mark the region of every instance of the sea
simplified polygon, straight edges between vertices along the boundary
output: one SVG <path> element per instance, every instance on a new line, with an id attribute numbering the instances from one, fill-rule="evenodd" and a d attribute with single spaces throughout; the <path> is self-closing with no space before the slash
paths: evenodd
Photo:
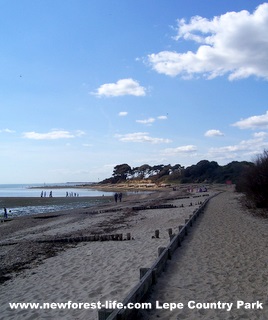
<path id="1" fill-rule="evenodd" d="M 50 185 L 42 184 L 0 184 L 0 218 L 2 218 L 3 212 L 3 207 L 6 207 L 8 211 L 8 218 L 24 215 L 44 213 L 59 211 L 64 210 L 90 207 L 99 203 L 103 203 L 107 201 L 107 196 L 112 196 L 113 192 L 106 192 L 93 189 L 81 188 L 76 188 L 84 183 L 76 184 L 68 183 L 64 184 L 60 183 L 48 184 Z M 52 192 L 53 201 L 49 205 L 46 200 L 46 205 L 42 205 L 43 202 L 27 200 L 28 197 L 36 198 L 36 200 L 41 199 L 41 194 L 43 199 L 49 197 L 50 192 Z M 58 198 L 66 197 L 68 194 L 68 201 L 57 201 Z M 98 199 L 94 197 L 102 197 Z"/>
<path id="2" fill-rule="evenodd" d="M 76 194 L 76 196 L 85 197 L 92 197 L 106 195 L 112 195 L 112 192 L 105 192 L 93 189 L 89 189 L 75 188 L 85 184 L 80 182 L 80 184 L 76 183 L 75 184 L 69 183 L 63 184 L 65 183 L 51 183 L 47 185 L 45 184 L 0 184 L 0 197 L 40 197 L 42 192 L 46 192 L 46 196 L 49 196 L 49 192 L 52 191 L 53 197 L 65 197 L 68 191 L 68 195 L 72 195 Z M 48 188 L 51 187 L 51 189 Z"/>

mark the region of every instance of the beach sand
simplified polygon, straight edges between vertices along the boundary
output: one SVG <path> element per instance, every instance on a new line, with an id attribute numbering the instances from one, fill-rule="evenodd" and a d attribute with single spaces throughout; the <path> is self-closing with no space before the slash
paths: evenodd
<path id="1" fill-rule="evenodd" d="M 167 245 L 169 241 L 168 228 L 173 228 L 173 232 L 178 233 L 178 227 L 198 206 L 203 197 L 178 199 L 182 194 L 170 191 L 144 195 L 132 196 L 117 204 L 112 203 L 96 208 L 103 212 L 93 213 L 88 209 L 69 212 L 51 213 L 52 218 L 42 219 L 27 218 L 0 224 L 0 249 L 2 270 L 9 265 L 11 280 L 6 281 L 1 285 L 0 298 L 0 319 L 58 319 L 98 319 L 97 310 L 87 309 L 11 310 L 8 302 L 33 302 L 37 303 L 52 302 L 94 303 L 112 300 L 122 301 L 139 280 L 139 269 L 145 267 L 150 267 L 157 257 L 157 249 Z M 180 248 L 175 253 L 153 289 L 148 301 L 154 305 L 157 300 L 161 303 L 184 303 L 184 308 L 180 310 L 151 310 L 142 312 L 142 320 L 209 319 L 268 319 L 268 291 L 267 287 L 268 273 L 268 247 L 267 243 L 268 231 L 268 220 L 254 216 L 244 209 L 240 203 L 241 195 L 230 191 L 225 191 L 209 201 L 204 213 L 196 222 Z M 131 233 L 132 240 L 126 241 L 81 242 L 77 244 L 36 244 L 35 239 L 49 239 L 83 235 L 121 232 L 125 235 Z M 233 303 L 232 310 L 220 309 L 190 309 L 187 305 L 190 300 L 199 303 Z M 132 206 L 164 204 L 174 204 L 177 208 L 132 211 Z M 252 303 L 258 301 L 264 305 L 262 310 L 237 309 L 237 301 Z M 17 272 L 14 263 L 18 259 L 26 269 Z M 156 229 L 160 230 L 160 239 L 153 238 Z M 121 211 L 112 211 L 116 208 Z"/>
<path id="2" fill-rule="evenodd" d="M 165 310 L 152 310 L 144 312 L 142 319 L 154 320 L 159 319 L 164 320 L 191 319 L 195 320 L 202 319 L 238 319 L 263 320 L 268 319 L 268 236 L 268 220 L 251 215 L 243 209 L 239 201 L 241 196 L 232 192 L 225 192 L 210 200 L 206 208 L 204 215 L 199 219 L 190 234 L 173 256 L 166 270 L 159 279 L 157 284 L 154 288 L 149 300 L 153 305 L 157 301 L 169 303 L 183 303 L 184 308 L 171 311 Z M 190 300 L 196 303 L 210 303 L 215 302 L 234 303 L 232 308 L 229 312 L 220 304 L 221 309 L 189 309 L 188 304 Z M 243 301 L 247 303 L 252 303 L 259 301 L 264 309 L 247 309 L 243 306 L 237 309 L 237 301 Z M 252 308 L 254 305 L 245 305 Z M 191 302 L 190 306 L 195 304 Z"/>
<path id="3" fill-rule="evenodd" d="M 97 310 L 50 309 L 26 310 L 11 310 L 8 302 L 33 302 L 37 303 L 52 302 L 104 302 L 110 300 L 122 301 L 128 293 L 139 282 L 139 272 L 141 267 L 150 267 L 158 255 L 158 247 L 166 246 L 169 241 L 168 229 L 172 228 L 174 232 L 178 232 L 178 228 L 200 204 L 206 198 L 201 194 L 194 198 L 186 198 L 180 191 L 169 191 L 150 194 L 142 194 L 134 195 L 124 198 L 122 203 L 112 204 L 107 204 L 94 208 L 42 215 L 44 219 L 33 217 L 18 218 L 0 225 L 0 243 L 1 269 L 4 273 L 4 277 L 11 276 L 10 280 L 4 282 L 1 286 L 0 299 L 1 303 L 0 314 L 0 319 L 98 319 Z M 80 242 L 76 244 L 66 244 L 36 243 L 36 240 L 46 240 L 67 237 L 85 236 L 93 234 L 109 234 L 113 233 L 131 233 L 131 240 L 126 241 Z M 142 210 L 138 211 L 132 210 L 132 206 L 164 204 L 163 203 L 173 204 L 177 208 Z M 157 229 L 161 232 L 159 239 L 155 238 L 154 234 Z"/>

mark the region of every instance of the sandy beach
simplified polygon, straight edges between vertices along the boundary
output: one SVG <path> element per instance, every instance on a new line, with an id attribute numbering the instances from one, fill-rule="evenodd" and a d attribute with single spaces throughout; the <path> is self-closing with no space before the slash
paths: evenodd
<path id="1" fill-rule="evenodd" d="M 8 302 L 92 302 L 114 300 L 121 301 L 139 280 L 139 272 L 141 267 L 150 267 L 158 255 L 158 247 L 167 245 L 169 241 L 168 229 L 172 228 L 174 232 L 178 232 L 178 228 L 210 193 L 186 195 L 183 191 L 171 191 L 132 195 L 127 197 L 120 203 L 109 203 L 93 208 L 54 213 L 15 219 L 1 224 L 0 248 L 1 256 L 1 269 L 4 273 L 2 280 L 6 280 L 1 286 L 0 298 L 1 302 L 1 317 L 12 319 L 98 319 L 97 310 L 11 310 Z M 119 241 L 105 241 L 70 243 L 36 243 L 37 240 L 56 239 L 97 234 L 112 234 L 122 232 L 125 240 L 127 232 L 131 234 L 131 240 Z M 165 209 L 133 210 L 133 206 L 146 206 L 164 204 L 175 206 Z M 155 230 L 160 230 L 160 238 L 154 238 Z"/>
<path id="2" fill-rule="evenodd" d="M 1 307 L 0 319 L 98 319 L 97 309 L 61 309 L 11 310 L 9 302 L 61 303 L 71 301 L 75 303 L 85 302 L 92 303 L 110 301 L 122 301 L 132 288 L 138 283 L 140 268 L 150 267 L 156 258 L 158 248 L 168 245 L 169 240 L 168 229 L 172 228 L 176 234 L 179 227 L 200 204 L 204 198 L 202 193 L 187 195 L 176 190 L 151 194 L 132 195 L 120 203 L 105 204 L 94 209 L 75 210 L 71 212 L 51 213 L 52 218 L 38 219 L 31 217 L 1 224 L 0 250 L 1 254 L 1 269 L 10 271 L 3 276 L 12 278 L 2 283 L 0 295 Z M 154 305 L 157 300 L 163 303 L 185 303 L 183 310 L 152 310 L 141 313 L 143 319 L 267 319 L 267 281 L 268 277 L 267 264 L 268 249 L 266 241 L 268 234 L 267 221 L 244 212 L 239 200 L 241 196 L 233 192 L 224 192 L 210 200 L 203 216 L 198 219 L 191 232 L 168 264 L 167 269 L 158 280 L 149 299 Z M 198 302 L 234 302 L 241 300 L 252 302 L 259 301 L 263 303 L 264 310 L 247 310 L 234 307 L 231 311 L 219 310 L 189 309 L 186 304 L 191 300 Z M 119 241 L 103 241 L 68 243 L 36 243 L 36 240 L 114 233 L 123 233 L 125 239 L 127 233 L 131 233 L 131 240 Z M 132 210 L 133 206 L 146 206 L 166 203 L 177 207 L 164 209 Z M 160 232 L 159 240 L 153 236 L 157 228 Z M 208 194 L 213 195 L 216 190 Z"/>

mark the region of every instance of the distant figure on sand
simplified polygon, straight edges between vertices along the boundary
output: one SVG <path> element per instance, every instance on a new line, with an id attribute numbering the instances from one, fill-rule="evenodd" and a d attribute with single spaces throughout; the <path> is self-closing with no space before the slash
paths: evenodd
<path id="1" fill-rule="evenodd" d="M 118 194 L 116 192 L 114 195 L 114 199 L 117 204 L 118 197 Z"/>
<path id="2" fill-rule="evenodd" d="M 49 196 L 50 197 L 52 197 L 52 191 L 50 191 Z"/>
<path id="3" fill-rule="evenodd" d="M 118 195 L 119 200 L 121 203 L 122 199 L 122 195 L 121 191 Z"/>
<path id="4" fill-rule="evenodd" d="M 2 208 L 4 209 L 4 218 L 7 219 L 8 218 L 7 211 L 6 207 Z"/>

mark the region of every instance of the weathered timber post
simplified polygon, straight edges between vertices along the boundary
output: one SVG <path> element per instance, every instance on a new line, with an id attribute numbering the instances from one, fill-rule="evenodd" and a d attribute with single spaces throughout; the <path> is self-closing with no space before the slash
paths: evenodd
<path id="1" fill-rule="evenodd" d="M 159 238 L 159 230 L 155 230 L 155 238 Z"/>
<path id="2" fill-rule="evenodd" d="M 109 316 L 114 310 L 112 309 L 100 309 L 98 312 L 98 320 L 106 320 Z"/>
<path id="3" fill-rule="evenodd" d="M 142 277 L 151 269 L 149 268 L 140 268 L 140 279 L 142 279 Z"/>
<path id="4" fill-rule="evenodd" d="M 170 234 L 169 237 L 170 237 L 170 241 L 172 241 L 172 240 L 175 236 L 175 234 Z"/>
<path id="5" fill-rule="evenodd" d="M 191 215 L 189 216 L 190 220 L 190 225 L 192 228 L 193 223 L 192 222 L 192 216 L 194 215 Z"/>
<path id="6" fill-rule="evenodd" d="M 158 255 L 159 257 L 166 248 L 164 247 L 159 247 L 158 250 Z"/>
<path id="7" fill-rule="evenodd" d="M 157 283 L 157 268 L 154 268 L 152 272 L 152 283 L 155 284 Z"/>

